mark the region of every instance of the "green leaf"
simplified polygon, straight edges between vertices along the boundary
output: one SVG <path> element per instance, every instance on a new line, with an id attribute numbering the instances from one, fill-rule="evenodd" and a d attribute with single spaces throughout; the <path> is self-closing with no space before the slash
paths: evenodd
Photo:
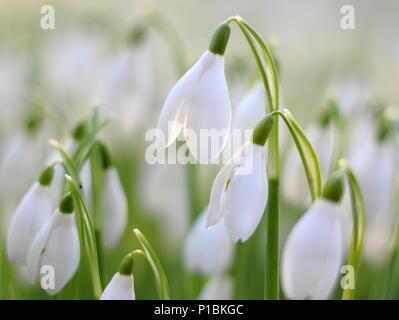
<path id="1" fill-rule="evenodd" d="M 319 162 L 315 151 L 311 143 L 289 110 L 283 109 L 282 111 L 278 111 L 272 112 L 281 116 L 286 124 L 291 134 L 301 159 L 306 175 L 308 184 L 312 199 L 312 201 L 316 200 L 317 198 L 321 196 L 322 185 L 321 178 Z"/>
<path id="2" fill-rule="evenodd" d="M 161 300 L 170 300 L 170 295 L 168 281 L 166 275 L 162 266 L 154 250 L 147 239 L 144 236 L 138 229 L 134 229 L 133 231 L 141 245 L 148 261 L 153 271 L 156 281 L 157 289 Z"/>

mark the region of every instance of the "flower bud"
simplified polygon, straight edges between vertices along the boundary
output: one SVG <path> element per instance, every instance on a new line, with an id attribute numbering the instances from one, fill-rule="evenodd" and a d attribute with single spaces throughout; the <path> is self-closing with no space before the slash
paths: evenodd
<path id="1" fill-rule="evenodd" d="M 210 41 L 209 51 L 215 54 L 224 55 L 230 35 L 230 27 L 228 24 L 224 23 L 220 25 L 219 25 L 215 31 L 212 38 L 211 43 Z"/>

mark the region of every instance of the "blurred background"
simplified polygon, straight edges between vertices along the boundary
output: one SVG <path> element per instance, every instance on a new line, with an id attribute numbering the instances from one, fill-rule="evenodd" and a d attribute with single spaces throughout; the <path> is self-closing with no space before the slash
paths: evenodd
<path id="1" fill-rule="evenodd" d="M 333 94 L 349 128 L 368 123 L 367 117 L 375 114 L 374 106 L 390 106 L 392 111 L 399 98 L 399 2 L 395 0 L 363 1 L 272 0 L 134 1 L 21 1 L 1 1 L 0 22 L 0 197 L 2 244 L 0 299 L 49 299 L 41 289 L 26 284 L 16 265 L 8 261 L 3 244 L 10 217 L 24 194 L 37 177 L 51 151 L 48 141 L 51 137 L 65 143 L 78 122 L 88 115 L 93 105 L 99 105 L 102 117 L 112 119 L 99 136 L 110 148 L 118 170 L 129 205 L 128 223 L 122 241 L 104 254 L 104 277 L 107 284 L 125 254 L 138 247 L 131 231 L 135 226 L 145 234 L 159 255 L 169 279 L 173 299 L 196 299 L 211 276 L 185 270 L 182 254 L 187 235 L 194 220 L 190 210 L 186 170 L 183 165 L 163 165 L 149 166 L 143 157 L 148 143 L 144 139 L 146 131 L 155 127 L 165 98 L 184 70 L 190 67 L 207 48 L 213 31 L 219 23 L 236 13 L 247 20 L 272 47 L 279 69 L 283 106 L 290 109 L 304 129 L 316 123 L 325 109 L 329 94 Z M 262 299 L 265 240 L 263 221 L 248 243 L 236 245 L 233 258 L 225 272 L 233 281 L 230 298 Z M 244 38 L 237 27 L 233 25 L 231 38 L 226 53 L 226 71 L 233 111 L 258 79 L 256 66 Z M 389 249 L 396 212 L 392 209 L 372 240 L 369 257 L 362 266 L 358 289 L 359 297 L 376 299 Z M 83 262 L 78 274 L 57 297 L 93 298 L 87 268 Z M 219 166 L 196 167 L 198 208 L 204 209 L 208 202 L 211 187 Z M 151 272 L 144 261 L 135 265 L 136 295 L 137 299 L 153 299 L 157 297 Z M 307 206 L 296 203 L 282 193 L 282 241 Z M 44 30 L 40 28 L 41 5 L 53 5 L 55 9 L 55 30 Z M 347 3 L 355 7 L 355 30 L 341 29 L 341 7 Z M 282 150 L 284 169 L 292 147 L 284 128 Z M 172 48 L 177 46 L 182 57 L 178 64 Z M 393 191 L 395 182 L 386 182 L 387 190 Z M 363 141 L 363 131 L 358 131 L 359 138 L 354 145 Z M 351 147 L 346 147 L 343 155 L 350 157 Z M 158 18 L 151 20 L 153 11 Z M 236 276 L 236 270 L 240 270 L 241 277 Z M 386 174 L 393 177 L 394 170 Z"/>

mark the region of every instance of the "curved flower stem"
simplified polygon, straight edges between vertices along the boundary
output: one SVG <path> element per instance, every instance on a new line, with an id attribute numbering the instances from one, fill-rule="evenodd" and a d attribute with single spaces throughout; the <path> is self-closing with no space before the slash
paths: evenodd
<path id="1" fill-rule="evenodd" d="M 356 281 L 363 245 L 365 229 L 365 212 L 363 196 L 359 185 L 355 176 L 349 166 L 348 161 L 342 158 L 339 162 L 339 166 L 345 173 L 348 182 L 350 193 L 353 217 L 353 226 L 348 261 L 348 265 L 352 266 L 354 270 L 355 284 L 356 286 Z M 342 300 L 354 300 L 355 289 L 348 288 L 343 290 Z"/>
<path id="2" fill-rule="evenodd" d="M 168 280 L 166 274 L 158 257 L 149 242 L 143 234 L 138 229 L 134 229 L 133 232 L 137 238 L 141 245 L 146 258 L 152 270 L 154 275 L 159 296 L 161 300 L 170 300 L 170 294 Z"/>
<path id="3" fill-rule="evenodd" d="M 267 251 L 265 267 L 265 275 L 264 298 L 270 300 L 275 300 L 279 299 L 280 284 L 279 281 L 279 253 L 280 249 L 279 242 L 279 188 L 280 172 L 278 127 L 278 118 L 274 118 L 274 125 L 268 141 L 268 161 L 267 165 L 269 190 L 268 203 L 266 208 L 267 220 Z M 224 21 L 227 23 L 235 22 L 237 24 L 247 40 L 253 54 L 264 86 L 267 99 L 266 109 L 266 113 L 278 110 L 279 106 L 279 87 L 276 66 L 269 49 L 262 39 L 246 21 L 237 15 Z M 256 45 L 260 48 L 261 53 L 271 75 L 269 79 L 266 69 L 258 52 Z"/>
<path id="4" fill-rule="evenodd" d="M 66 180 L 71 189 L 71 191 L 75 199 L 78 208 L 79 216 L 81 220 L 82 228 L 81 228 L 84 246 L 88 257 L 92 277 L 94 294 L 98 300 L 101 295 L 102 291 L 102 287 L 98 257 L 96 236 L 95 235 L 95 231 L 91 220 L 90 215 L 85 202 L 81 194 L 79 187 L 76 185 L 71 176 L 66 175 Z"/>

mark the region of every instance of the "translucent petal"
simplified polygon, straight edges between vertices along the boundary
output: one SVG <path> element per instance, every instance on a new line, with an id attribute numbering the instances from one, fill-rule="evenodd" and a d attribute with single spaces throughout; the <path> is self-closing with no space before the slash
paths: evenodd
<path id="1" fill-rule="evenodd" d="M 102 217 L 102 240 L 105 247 L 109 248 L 115 245 L 122 235 L 126 226 L 127 218 L 127 212 L 128 210 L 126 197 L 119 179 L 118 173 L 115 168 L 110 168 L 104 172 L 103 198 Z"/>
<path id="2" fill-rule="evenodd" d="M 189 149 L 192 154 L 201 164 L 205 164 L 209 163 L 219 155 L 227 140 L 231 119 L 231 108 L 229 94 L 224 71 L 224 57 L 220 55 L 216 55 L 209 53 L 213 58 L 210 65 L 202 74 L 194 90 L 187 116 L 187 120 L 184 133 Z"/>
<path id="3" fill-rule="evenodd" d="M 116 273 L 113 277 L 110 282 L 104 290 L 101 296 L 100 300 L 135 300 L 134 285 L 134 280 L 132 276 L 128 275 L 123 275 Z"/>
<path id="4" fill-rule="evenodd" d="M 35 183 L 30 189 L 21 202 L 12 218 L 8 233 L 7 246 L 8 255 L 11 260 L 22 264 L 26 263 L 27 254 L 33 240 L 37 233 L 51 215 L 53 211 L 52 204 L 51 191 L 51 187 L 42 187 L 39 183 Z"/>
<path id="5" fill-rule="evenodd" d="M 289 235 L 283 250 L 282 259 L 282 284 L 287 297 L 295 299 L 326 299 L 331 293 L 336 284 L 340 269 L 342 258 L 342 246 L 339 217 L 338 216 L 338 204 L 322 199 L 318 199 L 304 215 L 295 226 Z"/>
<path id="6" fill-rule="evenodd" d="M 184 262 L 187 269 L 191 271 L 198 271 L 205 275 L 215 275 L 224 273 L 231 263 L 233 250 L 233 244 L 230 239 L 224 224 L 224 221 L 222 220 L 212 227 L 207 229 L 205 228 L 206 218 L 206 210 L 196 220 L 188 235 L 184 249 Z"/>
<path id="7" fill-rule="evenodd" d="M 186 120 L 187 110 L 191 97 L 203 70 L 206 69 L 211 57 L 209 53 L 205 52 L 198 61 L 174 86 L 167 97 L 162 109 L 158 123 L 158 127 L 164 134 L 166 138 L 163 143 L 163 147 L 168 147 L 176 139 L 184 125 Z"/>
<path id="8" fill-rule="evenodd" d="M 240 240 L 245 241 L 252 235 L 260 221 L 267 202 L 268 190 L 267 179 L 265 165 L 265 156 L 264 147 L 253 145 L 253 156 L 248 155 L 243 163 L 237 170 L 230 182 L 227 189 L 222 196 L 223 209 L 225 212 L 224 220 L 228 231 L 234 242 Z"/>

